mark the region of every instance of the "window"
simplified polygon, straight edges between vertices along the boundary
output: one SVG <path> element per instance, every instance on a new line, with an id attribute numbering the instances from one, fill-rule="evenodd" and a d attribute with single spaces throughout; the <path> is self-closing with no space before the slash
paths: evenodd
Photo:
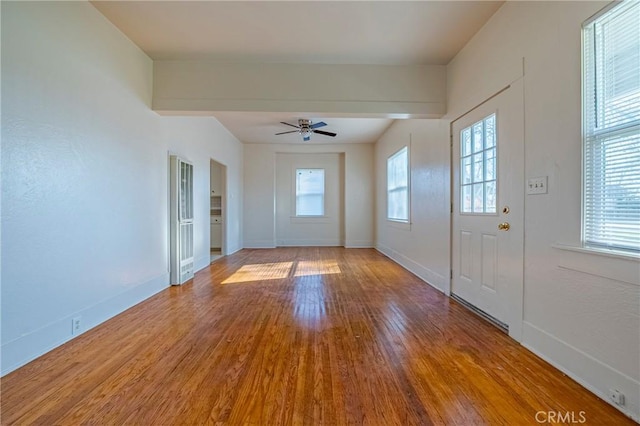
<path id="1" fill-rule="evenodd" d="M 496 214 L 496 206 L 497 161 L 496 152 L 496 115 L 492 114 L 471 126 L 461 130 L 460 137 L 460 163 L 460 207 L 461 213 L 485 213 Z"/>
<path id="2" fill-rule="evenodd" d="M 408 147 L 404 147 L 387 159 L 387 196 L 388 210 L 387 217 L 389 220 L 409 222 L 409 172 Z"/>
<path id="3" fill-rule="evenodd" d="M 640 2 L 626 1 L 616 4 L 583 26 L 583 124 L 584 128 L 583 167 L 583 243 L 585 247 L 640 252 Z"/>
<path id="4" fill-rule="evenodd" d="M 296 169 L 296 216 L 324 216 L 324 211 L 325 172 L 324 169 Z"/>

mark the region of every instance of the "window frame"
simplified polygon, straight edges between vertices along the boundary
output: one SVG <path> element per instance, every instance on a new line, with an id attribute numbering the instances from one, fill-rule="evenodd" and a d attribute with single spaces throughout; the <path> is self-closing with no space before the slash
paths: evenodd
<path id="1" fill-rule="evenodd" d="M 404 224 L 409 224 L 411 217 L 411 173 L 410 150 L 409 145 L 406 145 L 396 151 L 387 158 L 386 175 L 386 199 L 387 203 L 386 208 L 386 220 L 393 223 Z M 389 178 L 390 165 L 391 161 L 406 152 L 406 185 L 397 187 L 390 189 Z M 394 218 L 390 217 L 390 193 L 399 189 L 403 189 L 406 188 L 406 207 L 407 215 L 406 219 L 402 218 Z"/>
<path id="2" fill-rule="evenodd" d="M 300 168 L 295 168 L 294 177 L 295 184 L 294 189 L 294 203 L 293 209 L 295 218 L 322 218 L 326 217 L 326 169 L 318 167 L 304 167 Z M 299 178 L 300 172 L 304 171 L 322 171 L 322 176 L 323 180 L 321 197 L 322 195 L 322 210 L 321 214 L 316 214 L 308 215 L 298 214 L 298 201 L 300 194 L 298 193 L 299 185 Z M 311 195 L 310 194 L 301 194 L 304 195 Z"/>
<path id="3" fill-rule="evenodd" d="M 499 202 L 498 198 L 499 192 L 499 168 L 500 164 L 498 160 L 499 147 L 498 146 L 499 139 L 498 128 L 498 111 L 492 111 L 491 113 L 474 122 L 468 126 L 460 130 L 459 135 L 459 155 L 457 160 L 459 164 L 458 182 L 459 202 L 458 214 L 466 216 L 499 216 L 498 208 Z M 473 189 L 475 185 L 482 185 L 483 191 L 483 206 L 482 211 L 474 211 L 474 198 Z M 478 182 L 474 181 L 474 164 L 473 157 L 482 153 L 482 177 Z M 482 148 L 478 151 L 474 151 L 474 128 L 480 124 L 482 125 Z M 494 184 L 494 200 L 493 211 L 487 211 L 487 184 Z M 493 145 L 486 147 L 487 137 L 487 130 L 486 123 L 493 118 Z M 463 161 L 466 157 L 470 159 L 470 182 L 465 183 L 463 178 L 464 174 L 464 168 Z M 470 145 L 469 152 L 466 156 L 463 146 L 463 133 L 468 130 L 470 134 Z M 464 187 L 470 187 L 470 202 L 471 210 L 465 211 L 465 204 L 463 199 L 464 193 Z M 488 160 L 493 160 L 493 165 L 492 170 L 493 174 L 492 179 L 487 179 L 487 170 Z M 493 152 L 493 157 L 488 159 L 487 154 Z"/>
<path id="4" fill-rule="evenodd" d="M 602 146 L 606 143 L 606 139 L 628 134 L 633 135 L 633 130 L 640 131 L 640 119 L 633 120 L 629 123 L 615 124 L 609 127 L 605 126 L 598 128 L 597 123 L 601 112 L 598 108 L 605 103 L 604 95 L 600 94 L 601 84 L 606 81 L 606 74 L 600 73 L 604 77 L 599 77 L 597 64 L 602 48 L 599 44 L 595 30 L 595 25 L 619 7 L 634 7 L 625 1 L 612 3 L 607 6 L 583 23 L 581 34 L 582 64 L 581 62 L 582 84 L 581 98 L 582 146 L 581 219 L 581 250 L 634 258 L 640 257 L 640 248 L 624 247 L 621 243 L 615 244 L 593 241 L 597 239 L 589 232 L 596 228 L 593 224 L 597 219 L 593 216 L 589 216 L 589 209 L 596 210 L 588 204 L 591 193 L 591 184 L 597 171 L 589 162 L 590 158 L 595 154 L 591 151 L 598 142 L 593 139 L 600 139 Z M 599 169 L 605 172 L 606 159 L 600 163 Z M 612 216 L 619 214 L 619 210 L 615 210 Z M 594 70 L 588 68 L 593 65 Z"/>

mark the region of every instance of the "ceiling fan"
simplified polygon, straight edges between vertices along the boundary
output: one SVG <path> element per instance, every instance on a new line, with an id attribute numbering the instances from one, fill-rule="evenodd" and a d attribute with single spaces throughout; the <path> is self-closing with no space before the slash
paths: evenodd
<path id="1" fill-rule="evenodd" d="M 315 133 L 327 136 L 334 137 L 336 136 L 336 133 L 328 132 L 315 129 L 326 126 L 327 124 L 323 122 L 313 123 L 308 119 L 298 119 L 298 126 L 284 122 L 280 123 L 296 128 L 297 130 L 288 131 L 275 134 L 279 135 L 297 132 L 301 134 L 304 141 L 309 141 L 312 133 Z"/>

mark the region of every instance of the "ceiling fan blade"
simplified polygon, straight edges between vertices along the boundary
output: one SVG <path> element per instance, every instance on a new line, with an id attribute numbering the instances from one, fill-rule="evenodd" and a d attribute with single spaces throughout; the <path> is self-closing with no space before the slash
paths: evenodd
<path id="1" fill-rule="evenodd" d="M 289 131 L 277 133 L 274 135 L 279 135 L 291 133 L 299 133 L 299 130 L 295 130 L 293 131 Z"/>
<path id="2" fill-rule="evenodd" d="M 294 127 L 299 129 L 300 127 L 295 125 L 284 122 L 279 122 L 282 124 L 288 125 L 289 126 Z"/>
<path id="3" fill-rule="evenodd" d="M 315 133 L 327 136 L 334 137 L 338 134 L 330 132 L 329 132 L 317 130 L 311 130 Z"/>
<path id="4" fill-rule="evenodd" d="M 317 128 L 326 126 L 327 124 L 323 122 L 319 122 L 317 123 L 313 123 L 310 127 L 311 129 L 315 129 Z"/>

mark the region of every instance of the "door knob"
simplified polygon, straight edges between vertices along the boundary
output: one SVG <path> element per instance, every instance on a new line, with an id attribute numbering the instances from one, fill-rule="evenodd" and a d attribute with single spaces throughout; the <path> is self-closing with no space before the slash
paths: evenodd
<path id="1" fill-rule="evenodd" d="M 498 224 L 498 229 L 501 230 L 508 231 L 510 228 L 510 224 L 508 222 L 505 222 Z"/>

